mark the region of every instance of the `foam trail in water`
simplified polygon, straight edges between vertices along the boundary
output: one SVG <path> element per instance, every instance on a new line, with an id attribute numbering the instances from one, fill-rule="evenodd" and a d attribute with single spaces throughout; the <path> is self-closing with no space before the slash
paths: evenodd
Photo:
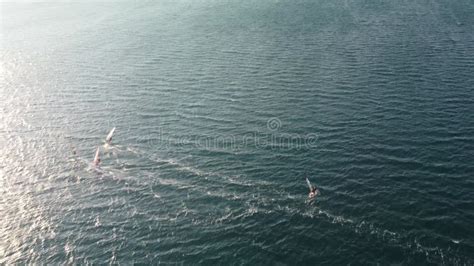
<path id="1" fill-rule="evenodd" d="M 432 260 L 437 262 L 441 261 L 441 264 L 445 264 L 446 254 L 450 253 L 449 252 L 438 247 L 428 247 L 421 244 L 417 238 L 413 239 L 406 235 L 381 228 L 369 222 L 363 220 L 358 222 L 340 215 L 335 215 L 327 211 L 318 208 L 315 216 L 314 211 L 305 211 L 302 216 L 312 217 L 310 218 L 320 217 L 324 217 L 332 223 L 337 224 L 351 228 L 355 233 L 363 235 L 371 235 L 378 239 L 388 242 L 402 248 L 407 248 L 416 253 L 423 253 L 430 262 Z M 454 255 L 450 258 L 450 262 L 457 262 L 456 255 Z"/>

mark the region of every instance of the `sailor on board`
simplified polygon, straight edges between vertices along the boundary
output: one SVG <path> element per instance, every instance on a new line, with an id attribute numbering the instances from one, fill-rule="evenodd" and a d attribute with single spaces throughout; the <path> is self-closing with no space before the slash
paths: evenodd
<path id="1" fill-rule="evenodd" d="M 315 186 L 311 184 L 308 178 L 306 178 L 306 181 L 308 185 L 310 191 L 308 197 L 311 199 L 315 197 L 319 194 L 319 190 Z"/>

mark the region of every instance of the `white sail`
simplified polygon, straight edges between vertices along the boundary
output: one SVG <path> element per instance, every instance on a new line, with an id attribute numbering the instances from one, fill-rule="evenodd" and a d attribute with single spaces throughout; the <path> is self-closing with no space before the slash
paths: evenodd
<path id="1" fill-rule="evenodd" d="M 95 156 L 93 162 L 93 163 L 95 166 L 99 165 L 100 161 L 100 147 L 98 147 L 96 151 Z"/>
<path id="2" fill-rule="evenodd" d="M 109 133 L 106 138 L 106 142 L 109 143 L 111 142 L 114 132 L 116 128 L 114 127 Z"/>
<path id="3" fill-rule="evenodd" d="M 312 186 L 308 178 L 306 178 L 306 181 L 308 186 L 310 190 L 312 190 Z"/>

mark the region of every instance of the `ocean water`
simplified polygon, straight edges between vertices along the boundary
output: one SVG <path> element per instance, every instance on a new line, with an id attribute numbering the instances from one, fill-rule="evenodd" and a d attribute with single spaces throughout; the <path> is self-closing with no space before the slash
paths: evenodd
<path id="1" fill-rule="evenodd" d="M 9 3 L 0 3 L 0 264 L 98 264 L 309 265 L 391 265 L 474 265 L 474 1 L 376 1 L 268 0 L 224 1 L 204 0 L 200 1 L 169 1 Z M 320 189 L 322 195 L 308 202 L 305 175 Z M 101 149 L 101 168 L 90 166 L 97 146 Z M 112 146 L 103 146 L 106 134 L 116 126 Z"/>

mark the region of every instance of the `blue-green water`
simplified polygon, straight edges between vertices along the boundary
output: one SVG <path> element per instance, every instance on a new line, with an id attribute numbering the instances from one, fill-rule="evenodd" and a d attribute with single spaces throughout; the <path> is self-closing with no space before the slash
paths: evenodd
<path id="1" fill-rule="evenodd" d="M 1 3 L 0 148 L 0 264 L 121 263 L 289 265 L 353 264 L 474 265 L 474 249 L 474 3 L 470 1 L 210 1 L 93 3 Z M 113 126 L 118 127 L 111 148 L 101 147 L 102 161 L 100 172 L 90 166 L 96 149 Z M 321 196 L 308 203 L 305 173 L 321 189 Z"/>

